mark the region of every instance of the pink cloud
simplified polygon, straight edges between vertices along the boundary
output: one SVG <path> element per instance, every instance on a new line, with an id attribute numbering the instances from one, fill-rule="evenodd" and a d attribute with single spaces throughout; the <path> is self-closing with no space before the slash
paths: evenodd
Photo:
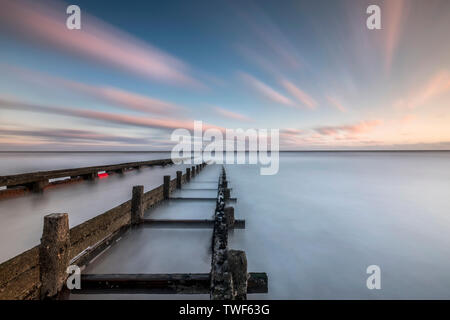
<path id="1" fill-rule="evenodd" d="M 172 113 L 176 111 L 181 111 L 182 108 L 171 103 L 127 91 L 112 87 L 99 87 L 92 89 L 94 87 L 91 87 L 92 94 L 99 97 L 110 101 L 117 104 L 128 106 L 132 109 L 139 111 L 148 112 L 164 114 Z"/>
<path id="2" fill-rule="evenodd" d="M 19 77 L 27 81 L 41 85 L 46 86 L 63 88 L 82 93 L 118 106 L 137 111 L 148 113 L 152 113 L 166 115 L 171 114 L 177 111 L 182 111 L 184 108 L 169 102 L 128 91 L 119 88 L 106 86 L 98 86 L 74 81 L 63 78 L 52 76 L 48 74 L 25 69 L 19 67 L 1 66 L 0 70 L 4 70 L 10 73 L 14 76 Z"/>
<path id="3" fill-rule="evenodd" d="M 10 110 L 19 110 L 32 112 L 52 114 L 65 116 L 69 116 L 87 119 L 97 120 L 106 122 L 149 128 L 166 129 L 174 130 L 172 129 L 184 128 L 190 130 L 194 130 L 194 125 L 193 121 L 162 118 L 132 116 L 123 114 L 117 114 L 108 112 L 88 110 L 85 109 L 63 108 L 51 106 L 32 104 L 12 99 L 2 99 L 0 96 L 0 108 Z M 222 131 L 225 129 L 218 127 L 203 123 L 203 129 L 215 128 Z"/>
<path id="4" fill-rule="evenodd" d="M 287 135 L 298 135 L 304 133 L 304 131 L 299 129 L 291 128 L 286 128 L 281 130 L 281 133 Z"/>
<path id="5" fill-rule="evenodd" d="M 327 99 L 330 104 L 338 110 L 342 112 L 347 112 L 347 107 L 346 109 L 343 105 L 337 98 L 328 96 Z"/>
<path id="6" fill-rule="evenodd" d="M 394 104 L 395 107 L 406 108 L 413 109 L 424 105 L 428 102 L 437 97 L 446 93 L 450 92 L 450 73 L 446 70 L 442 70 L 433 75 L 430 79 L 419 88 L 417 88 L 413 91 L 405 98 L 397 100 Z"/>
<path id="7" fill-rule="evenodd" d="M 400 121 L 403 124 L 408 124 L 412 122 L 417 119 L 417 116 L 413 114 L 408 114 L 404 116 L 403 116 Z"/>
<path id="8" fill-rule="evenodd" d="M 46 6 L 35 2 L 20 0 L 1 0 L 0 23 L 9 26 L 13 30 L 20 33 L 36 43 L 50 45 L 54 48 L 63 50 L 69 53 L 76 54 L 92 59 L 98 62 L 107 64 L 137 75 L 172 84 L 182 85 L 199 86 L 200 84 L 188 75 L 188 66 L 176 58 L 88 15 L 83 12 L 82 30 L 68 30 L 65 26 L 65 8 L 58 3 Z"/>
<path id="9" fill-rule="evenodd" d="M 23 130 L 11 129 L 0 129 L 0 135 L 8 137 L 8 142 L 21 141 L 16 137 L 24 137 L 28 139 L 30 138 L 33 140 L 37 139 L 41 140 L 61 143 L 68 142 L 72 143 L 89 141 L 90 142 L 115 143 L 130 145 L 128 144 L 137 145 L 143 145 L 147 144 L 151 141 L 145 138 L 121 136 L 105 134 L 91 131 L 68 129 L 30 129 Z"/>
<path id="10" fill-rule="evenodd" d="M 280 81 L 284 88 L 294 97 L 300 102 L 307 106 L 307 107 L 311 109 L 315 109 L 317 105 L 317 102 L 310 96 L 302 90 L 289 81 L 285 79 L 281 79 Z"/>
<path id="11" fill-rule="evenodd" d="M 244 115 L 234 112 L 218 107 L 214 107 L 214 110 L 220 115 L 231 119 L 236 120 L 247 122 L 251 122 L 253 120 L 248 117 Z"/>
<path id="12" fill-rule="evenodd" d="M 357 135 L 370 132 L 376 127 L 382 124 L 382 120 L 372 120 L 368 121 L 363 121 L 352 125 L 334 126 L 329 126 L 319 127 L 314 130 L 322 135 L 331 136 L 342 134 Z"/>
<path id="13" fill-rule="evenodd" d="M 385 1 L 385 5 L 382 9 L 382 28 L 385 33 L 384 49 L 385 53 L 385 59 L 386 71 L 391 69 L 392 62 L 399 40 L 402 28 L 404 21 L 406 9 L 406 2 L 403 0 L 395 0 L 393 1 Z"/>
<path id="14" fill-rule="evenodd" d="M 252 76 L 248 74 L 244 73 L 240 73 L 241 78 L 248 84 L 254 88 L 254 89 L 260 93 L 266 98 L 274 102 L 289 106 L 293 106 L 293 102 L 288 98 L 270 87 Z"/>

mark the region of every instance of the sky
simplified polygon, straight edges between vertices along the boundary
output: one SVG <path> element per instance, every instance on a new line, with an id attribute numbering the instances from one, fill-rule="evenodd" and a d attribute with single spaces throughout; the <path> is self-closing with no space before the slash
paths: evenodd
<path id="1" fill-rule="evenodd" d="M 53 0 L 0 0 L 0 151 L 97 150 L 170 150 L 174 144 L 170 139 L 172 132 L 179 128 L 193 129 L 194 120 L 203 122 L 205 128 L 280 129 L 280 150 L 450 150 L 450 0 L 389 0 L 248 1 L 244 0 L 136 1 L 76 0 L 71 3 Z M 373 3 L 381 8 L 381 30 L 368 30 L 366 8 Z M 81 30 L 68 30 L 66 9 L 72 3 L 81 8 Z"/>

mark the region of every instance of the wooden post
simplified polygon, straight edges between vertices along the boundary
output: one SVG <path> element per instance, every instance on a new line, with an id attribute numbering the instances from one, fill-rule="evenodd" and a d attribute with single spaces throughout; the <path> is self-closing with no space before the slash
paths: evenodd
<path id="1" fill-rule="evenodd" d="M 227 224 L 229 228 L 233 228 L 235 223 L 234 208 L 235 207 L 225 207 L 224 210 L 224 214 L 226 221 Z"/>
<path id="2" fill-rule="evenodd" d="M 164 175 L 164 180 L 163 191 L 164 199 L 169 199 L 170 191 L 170 175 L 166 175 L 165 177 Z"/>
<path id="3" fill-rule="evenodd" d="M 247 261 L 245 252 L 240 250 L 228 250 L 228 264 L 229 270 L 232 276 L 232 282 L 233 300 L 247 300 L 247 283 L 248 279 L 247 268 Z"/>
<path id="4" fill-rule="evenodd" d="M 176 185 L 177 189 L 181 189 L 182 181 L 182 171 L 177 171 L 176 174 Z"/>
<path id="5" fill-rule="evenodd" d="M 144 194 L 144 187 L 141 185 L 137 185 L 139 186 L 134 186 L 132 190 L 131 212 L 131 223 L 132 225 L 136 225 L 140 223 L 144 215 L 144 206 L 143 202 Z"/>
<path id="6" fill-rule="evenodd" d="M 41 288 L 40 289 L 40 298 L 55 298 L 62 288 L 67 277 L 66 269 L 67 269 L 69 262 L 70 237 L 68 215 L 67 213 L 54 213 L 44 217 L 44 223 L 43 232 L 39 249 L 39 264 Z"/>
<path id="7" fill-rule="evenodd" d="M 196 173 L 195 168 L 195 166 L 192 166 L 191 171 L 192 169 L 192 178 L 195 177 Z"/>
<path id="8" fill-rule="evenodd" d="M 191 175 L 190 168 L 186 168 L 186 181 L 189 182 L 191 177 Z"/>
<path id="9" fill-rule="evenodd" d="M 32 192 L 38 193 L 42 193 L 43 192 L 45 187 L 48 185 L 49 181 L 47 180 L 39 180 L 41 181 L 36 181 L 31 184 L 31 188 Z"/>
<path id="10" fill-rule="evenodd" d="M 230 198 L 230 190 L 229 188 L 225 188 L 224 191 L 224 196 L 225 200 L 229 200 Z"/>
<path id="11" fill-rule="evenodd" d="M 89 180 L 90 181 L 95 180 L 98 176 L 98 174 L 96 173 L 91 173 L 83 175 L 82 174 L 82 178 L 85 180 Z"/>

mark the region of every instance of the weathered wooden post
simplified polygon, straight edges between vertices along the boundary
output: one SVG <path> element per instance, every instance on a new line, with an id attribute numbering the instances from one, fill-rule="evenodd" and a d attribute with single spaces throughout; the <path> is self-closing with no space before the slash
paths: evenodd
<path id="1" fill-rule="evenodd" d="M 247 261 L 245 252 L 240 250 L 228 250 L 228 264 L 229 270 L 232 276 L 232 280 L 233 300 L 247 300 L 247 283 L 248 279 L 247 266 Z"/>
<path id="2" fill-rule="evenodd" d="M 144 206 L 143 202 L 144 196 L 144 187 L 141 185 L 137 185 L 139 186 L 134 186 L 132 190 L 131 212 L 131 223 L 132 225 L 136 225 L 140 223 L 144 215 Z"/>
<path id="3" fill-rule="evenodd" d="M 234 211 L 234 207 L 225 207 L 224 210 L 224 214 L 228 228 L 230 228 L 234 227 L 235 219 Z"/>
<path id="4" fill-rule="evenodd" d="M 186 181 L 189 182 L 191 177 L 191 175 L 190 168 L 186 168 Z"/>
<path id="5" fill-rule="evenodd" d="M 225 188 L 224 191 L 224 196 L 225 200 L 229 200 L 230 198 L 230 190 L 229 188 Z"/>
<path id="6" fill-rule="evenodd" d="M 192 178 L 194 178 L 196 174 L 195 166 L 192 166 L 191 170 L 192 172 Z"/>
<path id="7" fill-rule="evenodd" d="M 177 189 L 181 189 L 182 181 L 182 171 L 177 171 L 176 174 L 176 187 Z"/>
<path id="8" fill-rule="evenodd" d="M 91 181 L 95 180 L 98 176 L 98 174 L 96 173 L 90 173 L 82 175 L 82 178 L 85 180 Z"/>
<path id="9" fill-rule="evenodd" d="M 32 192 L 37 193 L 41 193 L 43 192 L 45 187 L 49 184 L 49 180 L 45 179 L 45 180 L 36 181 L 31 184 L 31 188 Z"/>
<path id="10" fill-rule="evenodd" d="M 164 176 L 163 194 L 164 198 L 165 199 L 169 199 L 170 191 L 170 175 L 168 175 Z"/>
<path id="11" fill-rule="evenodd" d="M 64 285 L 67 275 L 66 270 L 70 261 L 69 257 L 70 243 L 69 222 L 67 213 L 54 213 L 44 217 L 44 221 L 43 232 L 39 249 L 39 264 L 41 288 L 40 289 L 40 298 L 55 298 L 62 289 Z"/>

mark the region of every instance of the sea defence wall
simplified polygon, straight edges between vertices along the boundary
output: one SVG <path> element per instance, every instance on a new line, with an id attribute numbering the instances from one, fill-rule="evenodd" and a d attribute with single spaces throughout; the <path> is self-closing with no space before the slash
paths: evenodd
<path id="1" fill-rule="evenodd" d="M 24 195 L 32 192 L 39 193 L 44 191 L 45 189 L 66 184 L 70 184 L 88 180 L 95 180 L 101 171 L 107 174 L 122 174 L 127 171 L 141 168 L 147 166 L 164 166 L 173 164 L 172 159 L 161 159 L 154 160 L 106 165 L 67 169 L 34 172 L 4 176 L 0 176 L 0 187 L 6 187 L 6 189 L 0 191 L 0 200 L 2 199 Z"/>
<path id="2" fill-rule="evenodd" d="M 185 174 L 178 170 L 175 179 L 170 179 L 170 176 L 165 176 L 163 184 L 152 190 L 145 192 L 142 185 L 133 187 L 131 199 L 79 225 L 69 229 L 68 213 L 55 213 L 44 217 L 44 227 L 41 240 L 41 244 L 5 262 L 0 265 L 0 300 L 11 299 L 15 300 L 56 298 L 60 297 L 67 274 L 66 270 L 68 266 L 74 264 L 82 268 L 91 260 L 131 227 L 143 223 L 143 212 L 169 198 L 170 194 L 178 187 L 188 182 L 205 167 L 206 162 L 187 169 Z M 168 164 L 173 163 L 166 160 L 153 160 L 145 164 L 152 165 L 164 163 Z M 32 181 L 28 178 L 23 180 L 2 179 L 2 183 L 13 181 L 27 183 Z M 88 172 L 103 171 L 106 167 L 91 167 Z M 111 169 L 121 170 L 129 167 L 129 164 L 123 164 Z M 79 174 L 87 172 L 77 168 Z M 58 174 L 66 177 L 67 171 Z M 41 177 L 49 175 L 43 174 L 37 176 Z"/>

